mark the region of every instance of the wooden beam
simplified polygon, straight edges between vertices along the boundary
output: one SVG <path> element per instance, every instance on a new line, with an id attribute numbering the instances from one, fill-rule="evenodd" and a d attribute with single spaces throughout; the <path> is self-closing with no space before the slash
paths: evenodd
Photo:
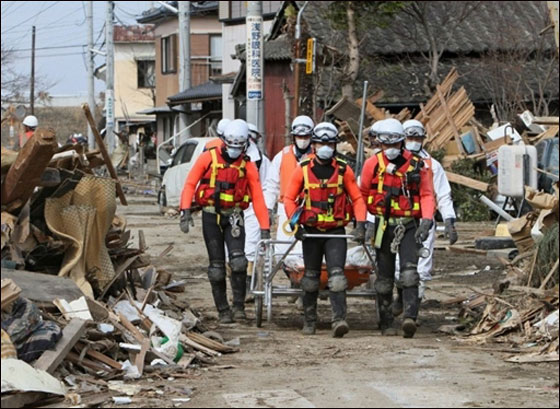
<path id="1" fill-rule="evenodd" d="M 122 204 L 127 206 L 127 201 L 123 191 L 117 174 L 103 140 L 96 127 L 91 113 L 88 104 L 84 103 L 82 107 L 89 124 L 94 134 L 100 151 L 111 176 L 116 182 L 116 191 Z"/>
<path id="2" fill-rule="evenodd" d="M 144 374 L 143 373 L 144 364 L 145 358 L 147 352 L 150 348 L 150 340 L 149 338 L 145 338 L 142 342 L 142 348 L 140 352 L 136 355 L 135 364 L 138 369 L 140 375 Z"/>
<path id="3" fill-rule="evenodd" d="M 74 317 L 70 322 L 63 330 L 62 338 L 57 342 L 55 350 L 48 350 L 43 353 L 37 361 L 34 366 L 37 369 L 43 370 L 49 373 L 53 373 L 65 357 L 69 354 L 71 349 L 78 341 L 86 329 L 86 326 L 88 322 Z"/>
<path id="4" fill-rule="evenodd" d="M 484 182 L 479 181 L 471 178 L 454 173 L 447 171 L 445 171 L 447 177 L 449 182 L 462 185 L 482 192 L 486 192 L 488 190 L 489 184 Z"/>
<path id="5" fill-rule="evenodd" d="M 20 288 L 10 279 L 1 279 L 1 309 L 3 310 L 7 307 L 11 305 L 19 296 L 21 292 L 21 288 Z"/>

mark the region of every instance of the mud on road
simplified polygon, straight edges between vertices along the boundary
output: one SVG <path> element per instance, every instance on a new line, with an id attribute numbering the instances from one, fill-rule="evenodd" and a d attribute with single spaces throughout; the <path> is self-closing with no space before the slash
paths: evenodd
<path id="1" fill-rule="evenodd" d="M 195 229 L 186 236 L 179 231 L 178 218 L 169 219 L 159 214 L 158 208 L 150 198 L 130 197 L 130 206 L 119 208 L 118 213 L 127 217 L 128 227 L 137 239 L 138 228 L 144 231 L 149 253 L 154 258 L 171 243 L 175 247 L 171 253 L 156 263 L 174 274 L 174 278 L 187 280 L 186 292 L 180 295 L 200 314 L 206 326 L 219 332 L 227 340 L 239 338 L 240 352 L 220 357 L 218 366 L 193 369 L 192 374 L 180 379 L 154 378 L 147 383 L 161 388 L 166 394 L 149 393 L 133 399 L 134 406 L 152 407 L 458 407 L 558 407 L 559 363 L 513 364 L 502 360 L 507 354 L 499 351 L 508 345 L 492 344 L 474 345 L 464 340 L 438 331 L 440 325 L 457 323 L 458 306 L 441 304 L 442 300 L 473 292 L 469 288 L 490 289 L 493 281 L 503 273 L 497 258 L 470 254 L 452 254 L 442 250 L 435 251 L 434 281 L 429 283 L 419 317 L 421 324 L 414 338 L 382 337 L 377 325 L 374 301 L 361 298 L 348 298 L 348 320 L 351 330 L 342 340 L 330 337 L 330 306 L 328 300 L 319 301 L 319 324 L 317 334 L 311 337 L 301 336 L 302 314 L 286 297 L 273 298 L 273 321 L 256 328 L 253 304 L 247 304 L 248 322 L 219 326 L 206 273 L 208 260 L 201 231 L 200 216 L 195 216 Z M 487 234 L 492 224 L 459 224 L 458 230 L 461 242 L 471 242 L 475 236 Z M 187 402 L 172 401 L 170 397 L 181 397 L 181 390 L 192 399 Z M 445 242 L 438 240 L 436 246 Z"/>

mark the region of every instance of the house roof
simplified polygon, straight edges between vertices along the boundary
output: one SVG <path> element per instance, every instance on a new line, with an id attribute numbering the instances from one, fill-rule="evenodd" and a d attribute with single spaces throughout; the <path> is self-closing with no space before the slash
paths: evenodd
<path id="1" fill-rule="evenodd" d="M 177 14 L 162 6 L 156 8 L 152 8 L 143 12 L 136 20 L 137 22 L 142 24 L 151 23 L 158 23 L 169 18 L 176 18 Z M 218 1 L 190 1 L 190 12 L 191 16 L 198 16 L 212 13 L 218 11 Z M 169 1 L 166 3 L 175 8 L 178 8 L 178 1 Z"/>
<path id="2" fill-rule="evenodd" d="M 264 49 L 264 59 L 271 61 L 286 60 L 290 60 L 293 56 L 292 46 L 290 40 L 286 37 L 288 36 L 284 34 L 273 40 L 264 41 L 263 47 Z M 244 62 L 246 58 L 245 48 L 245 44 L 241 44 L 236 47 L 236 57 Z"/>
<path id="3" fill-rule="evenodd" d="M 548 9 L 545 1 L 509 1 L 451 2 L 429 1 L 420 3 L 430 31 L 437 36 L 443 36 L 447 33 L 451 33 L 445 41 L 439 40 L 444 52 L 463 54 L 516 49 L 520 48 L 520 42 L 530 48 L 534 48 L 535 44 L 544 39 L 546 49 L 555 50 L 556 46 L 552 35 L 540 36 L 539 32 L 548 25 Z M 410 8 L 406 8 L 391 17 L 385 27 L 373 26 L 361 35 L 361 51 L 369 55 L 375 55 L 428 52 L 430 48 L 425 28 L 414 19 Z M 317 37 L 321 42 L 345 50 L 347 42 L 346 32 L 335 28 L 330 20 L 324 16 L 329 2 L 317 1 L 308 5 L 303 14 L 310 36 Z M 463 12 L 467 15 L 462 22 L 457 22 L 457 16 Z M 412 2 L 408 7 L 414 7 Z"/>
<path id="4" fill-rule="evenodd" d="M 150 24 L 145 25 L 134 25 L 124 26 L 114 25 L 114 33 L 113 37 L 115 42 L 148 42 L 150 43 L 154 41 L 154 25 Z"/>
<path id="5" fill-rule="evenodd" d="M 179 93 L 169 97 L 168 101 L 170 105 L 174 105 L 181 104 L 185 102 L 195 102 L 203 100 L 222 99 L 222 86 L 220 83 L 216 83 L 212 81 L 207 82 L 202 84 L 195 87 L 190 88 Z"/>

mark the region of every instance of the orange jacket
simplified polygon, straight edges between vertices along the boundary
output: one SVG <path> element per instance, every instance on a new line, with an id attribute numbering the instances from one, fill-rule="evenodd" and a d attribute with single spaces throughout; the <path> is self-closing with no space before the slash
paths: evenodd
<path id="1" fill-rule="evenodd" d="M 298 159 L 297 159 L 293 150 L 294 149 L 293 145 L 289 145 L 282 149 L 282 157 L 280 167 L 280 190 L 279 201 L 282 202 L 284 198 L 285 193 L 290 182 L 292 174 L 298 163 Z"/>
<path id="2" fill-rule="evenodd" d="M 344 174 L 344 188 L 351 200 L 355 218 L 359 222 L 366 222 L 366 206 L 360 190 L 357 185 L 354 174 L 351 168 L 348 166 Z M 286 214 L 289 220 L 299 205 L 296 202 L 302 192 L 304 184 L 304 178 L 302 168 L 298 163 L 292 175 L 291 181 L 285 193 L 283 202 L 285 207 Z M 313 160 L 315 159 L 315 155 L 309 155 L 308 159 Z M 332 158 L 334 162 L 336 159 Z"/>
<path id="3" fill-rule="evenodd" d="M 246 165 L 246 176 L 248 180 L 249 190 L 255 213 L 261 229 L 270 229 L 269 222 L 268 211 L 265 203 L 259 178 L 259 174 L 255 164 L 249 160 Z M 211 151 L 205 151 L 199 157 L 190 171 L 185 182 L 181 196 L 180 207 L 181 210 L 190 209 L 196 187 L 204 174 L 210 166 L 212 162 Z M 220 156 L 222 152 L 220 148 L 215 150 Z"/>
<path id="4" fill-rule="evenodd" d="M 23 147 L 28 140 L 33 136 L 35 131 L 29 130 L 31 131 L 28 131 L 19 135 L 19 139 L 20 149 L 23 148 Z"/>
<path id="5" fill-rule="evenodd" d="M 424 166 L 420 171 L 420 184 L 419 189 L 421 218 L 433 219 L 435 208 L 435 202 L 433 184 L 433 176 L 431 168 Z M 378 167 L 378 157 L 375 155 L 365 161 L 361 177 L 361 184 L 360 189 L 366 203 L 372 187 L 372 182 L 375 177 L 374 172 Z M 384 160 L 388 163 L 388 160 L 383 153 Z"/>

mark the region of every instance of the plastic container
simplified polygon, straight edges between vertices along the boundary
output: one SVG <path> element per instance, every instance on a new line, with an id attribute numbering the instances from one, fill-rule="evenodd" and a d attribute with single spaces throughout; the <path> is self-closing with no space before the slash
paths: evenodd
<path id="1" fill-rule="evenodd" d="M 498 192 L 504 196 L 517 197 L 524 197 L 524 186 L 527 185 L 535 189 L 537 188 L 537 152 L 536 147 L 523 145 L 504 145 L 499 148 L 498 153 Z"/>

